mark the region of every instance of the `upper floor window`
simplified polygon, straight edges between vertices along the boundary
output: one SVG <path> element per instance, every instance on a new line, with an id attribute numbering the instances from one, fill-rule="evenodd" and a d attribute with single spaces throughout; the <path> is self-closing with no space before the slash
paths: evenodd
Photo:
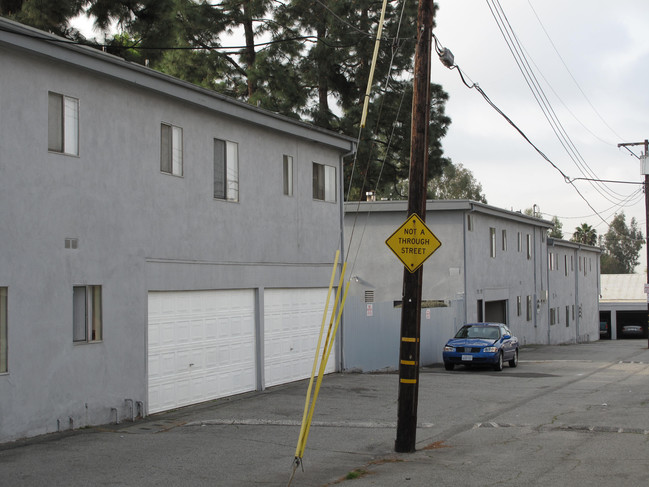
<path id="1" fill-rule="evenodd" d="M 79 100 L 71 97 L 51 92 L 48 92 L 48 150 L 65 154 L 78 156 L 79 152 Z"/>
<path id="2" fill-rule="evenodd" d="M 283 194 L 289 196 L 293 196 L 293 157 L 288 155 L 283 155 Z"/>
<path id="3" fill-rule="evenodd" d="M 473 215 L 471 214 L 467 214 L 467 230 L 469 231 L 473 231 L 474 225 L 473 219 Z"/>
<path id="4" fill-rule="evenodd" d="M 505 229 L 503 229 L 502 232 L 502 251 L 506 251 L 507 249 L 507 233 Z"/>
<path id="5" fill-rule="evenodd" d="M 7 287 L 0 287 L 0 373 L 6 373 L 8 370 L 8 336 L 7 313 Z"/>
<path id="6" fill-rule="evenodd" d="M 321 200 L 329 202 L 336 202 L 336 168 L 332 166 L 329 166 L 313 162 L 313 198 L 317 200 Z"/>
<path id="7" fill-rule="evenodd" d="M 530 260 L 532 256 L 532 238 L 530 234 L 527 234 L 527 259 Z"/>
<path id="8" fill-rule="evenodd" d="M 86 286 L 73 286 L 73 342 L 92 342 L 101 341 L 103 336 L 102 313 L 102 297 L 101 286 L 97 285 L 90 285 Z"/>
<path id="9" fill-rule="evenodd" d="M 178 176 L 183 176 L 183 128 L 164 123 L 161 123 L 161 152 L 160 167 L 162 172 Z"/>
<path id="10" fill-rule="evenodd" d="M 522 236 L 521 232 L 518 232 L 517 234 L 518 248 L 518 252 L 522 252 Z"/>
<path id="11" fill-rule="evenodd" d="M 239 198 L 238 144 L 233 142 L 218 139 L 214 139 L 214 198 L 237 202 Z"/>
<path id="12" fill-rule="evenodd" d="M 490 227 L 490 257 L 495 258 L 496 256 L 496 230 L 494 227 Z"/>

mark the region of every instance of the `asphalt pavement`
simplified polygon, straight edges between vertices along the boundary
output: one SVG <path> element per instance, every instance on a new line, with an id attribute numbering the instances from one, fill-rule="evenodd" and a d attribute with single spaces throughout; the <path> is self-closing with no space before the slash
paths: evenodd
<path id="1" fill-rule="evenodd" d="M 290 486 L 478 486 L 649 486 L 649 353 L 646 340 L 622 340 L 560 346 L 534 346 L 521 349 L 519 366 L 498 372 L 487 369 L 445 371 L 442 366 L 422 368 L 420 375 L 416 452 L 395 454 L 398 380 L 397 374 L 331 374 L 324 378 L 301 467 L 296 470 Z M 211 402 L 116 425 L 109 425 L 0 445 L 0 486 L 287 486 L 291 477 L 308 383 L 304 381 Z"/>

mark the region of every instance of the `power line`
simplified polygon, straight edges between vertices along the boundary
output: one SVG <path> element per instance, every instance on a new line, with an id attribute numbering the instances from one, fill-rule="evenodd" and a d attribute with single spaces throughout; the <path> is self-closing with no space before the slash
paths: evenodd
<path id="1" fill-rule="evenodd" d="M 573 81 L 581 93 L 595 113 L 604 124 L 619 140 L 623 139 L 606 121 L 592 103 L 579 84 L 567 65 L 550 36 L 533 6 L 530 0 L 527 1 L 538 22 L 560 60 Z M 590 133 L 600 140 L 603 140 L 594 134 L 584 126 Z"/>
<path id="2" fill-rule="evenodd" d="M 487 4 L 497 25 L 529 88 L 560 143 L 579 171 L 585 176 L 589 176 L 593 179 L 597 179 L 593 171 L 585 160 L 568 134 L 556 113 L 539 82 L 530 64 L 525 51 L 499 1 L 500 0 L 487 0 Z M 613 198 L 619 201 L 624 196 L 603 185 L 590 184 L 602 197 L 614 204 Z"/>

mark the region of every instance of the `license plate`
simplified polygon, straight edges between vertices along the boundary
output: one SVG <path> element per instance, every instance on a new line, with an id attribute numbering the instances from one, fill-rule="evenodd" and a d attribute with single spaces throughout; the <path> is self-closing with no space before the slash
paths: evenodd
<path id="1" fill-rule="evenodd" d="M 473 360 L 473 356 L 471 355 L 462 355 L 462 361 L 471 361 Z"/>

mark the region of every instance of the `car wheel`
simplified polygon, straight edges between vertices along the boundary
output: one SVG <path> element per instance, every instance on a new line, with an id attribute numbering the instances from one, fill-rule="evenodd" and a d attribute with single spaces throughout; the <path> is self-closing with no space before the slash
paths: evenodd
<path id="1" fill-rule="evenodd" d="M 498 360 L 496 364 L 494 366 L 494 370 L 497 371 L 502 371 L 503 369 L 503 356 L 502 352 L 498 354 Z"/>
<path id="2" fill-rule="evenodd" d="M 512 369 L 513 368 L 517 367 L 518 363 L 518 349 L 516 349 L 513 358 L 509 361 L 509 365 Z"/>
<path id="3" fill-rule="evenodd" d="M 450 371 L 454 370 L 454 364 L 449 362 L 446 362 L 445 361 L 444 366 L 447 371 Z"/>

